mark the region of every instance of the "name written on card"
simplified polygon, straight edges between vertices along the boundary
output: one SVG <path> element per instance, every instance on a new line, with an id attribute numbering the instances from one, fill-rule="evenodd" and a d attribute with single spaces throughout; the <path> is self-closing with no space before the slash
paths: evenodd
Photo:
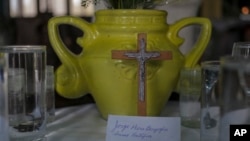
<path id="1" fill-rule="evenodd" d="M 106 137 L 106 141 L 118 141 L 116 140 L 123 141 L 153 141 L 157 140 L 158 141 L 165 141 L 167 137 L 168 138 L 171 138 L 172 141 L 180 141 L 180 118 L 178 117 L 154 117 L 122 116 L 110 115 L 108 119 L 107 132 Z"/>

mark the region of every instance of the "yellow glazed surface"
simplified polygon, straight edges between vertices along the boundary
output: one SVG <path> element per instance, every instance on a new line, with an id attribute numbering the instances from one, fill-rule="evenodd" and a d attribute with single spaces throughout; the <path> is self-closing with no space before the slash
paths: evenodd
<path id="1" fill-rule="evenodd" d="M 95 22 L 90 23 L 80 18 L 69 16 L 51 18 L 48 25 L 50 41 L 62 64 L 56 71 L 56 90 L 62 96 L 68 98 L 78 98 L 88 93 L 91 93 L 96 103 L 99 110 L 104 118 L 107 118 L 108 114 L 129 115 L 137 115 L 138 85 L 137 70 L 138 72 L 138 64 L 136 60 L 129 60 L 111 59 L 111 50 L 137 50 L 137 33 L 147 33 L 147 51 L 171 51 L 173 56 L 172 60 L 149 60 L 146 64 L 146 86 L 147 95 L 146 99 L 148 116 L 155 116 L 159 115 L 166 102 L 167 102 L 171 93 L 175 87 L 178 79 L 180 69 L 183 67 L 194 67 L 203 53 L 209 41 L 211 33 L 211 25 L 209 20 L 205 18 L 188 18 L 182 19 L 171 25 L 166 24 L 167 12 L 156 10 L 102 10 L 96 12 Z M 58 28 L 62 24 L 69 24 L 81 29 L 84 33 L 83 37 L 78 38 L 77 42 L 83 49 L 82 53 L 77 55 L 69 51 L 60 39 Z M 183 39 L 178 36 L 179 31 L 185 27 L 193 24 L 197 24 L 201 25 L 201 33 L 200 37 L 195 45 L 188 54 L 184 55 L 179 51 L 179 46 L 183 43 Z"/>

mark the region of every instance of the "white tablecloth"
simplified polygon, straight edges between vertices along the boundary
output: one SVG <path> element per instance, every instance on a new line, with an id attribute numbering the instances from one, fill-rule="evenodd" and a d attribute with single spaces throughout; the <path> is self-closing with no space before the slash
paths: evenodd
<path id="1" fill-rule="evenodd" d="M 78 141 L 82 140 L 87 141 L 105 141 L 107 121 L 101 118 L 100 114 L 95 104 L 88 104 L 82 105 L 57 109 L 56 114 L 55 121 L 54 121 L 48 125 L 48 132 L 47 137 L 48 141 Z M 181 129 L 181 141 L 200 141 L 200 129 L 187 128 L 182 126 Z M 166 107 L 163 112 L 161 116 L 168 117 L 179 117 L 179 106 L 178 102 L 169 101 L 166 105 Z"/>

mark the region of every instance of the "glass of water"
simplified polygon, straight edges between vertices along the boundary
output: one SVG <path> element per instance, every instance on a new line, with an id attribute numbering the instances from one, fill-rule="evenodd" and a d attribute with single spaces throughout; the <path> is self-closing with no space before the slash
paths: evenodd
<path id="1" fill-rule="evenodd" d="M 221 107 L 221 115 L 220 120 L 221 118 L 220 127 L 220 141 L 229 141 L 230 139 L 230 126 L 237 125 L 249 125 L 250 123 L 250 67 L 250 59 L 243 56 L 231 57 L 233 56 L 226 56 L 221 58 L 221 68 L 220 85 Z"/>
<path id="2" fill-rule="evenodd" d="M 7 69 L 4 57 L 0 57 L 0 140 L 3 141 L 9 141 L 8 131 L 9 127 L 8 116 L 8 109 L 7 86 Z"/>
<path id="3" fill-rule="evenodd" d="M 41 141 L 45 140 L 46 128 L 46 106 L 45 83 L 46 55 L 46 47 L 41 45 L 42 46 L 27 46 L 17 45 L 15 46 L 0 46 L 0 54 L 6 58 L 8 63 L 8 91 L 8 101 L 10 118 L 9 125 L 9 135 L 10 141 Z"/>
<path id="4" fill-rule="evenodd" d="M 181 70 L 178 85 L 178 90 L 180 94 L 180 102 L 179 104 L 180 110 L 181 124 L 184 126 L 192 128 L 199 128 L 200 126 L 200 106 L 201 86 L 201 69 L 198 67 L 194 68 L 184 68 Z"/>
<path id="5" fill-rule="evenodd" d="M 219 77 L 220 61 L 216 60 L 214 61 L 208 61 L 202 62 L 201 66 L 202 70 L 202 83 L 201 104 L 201 141 L 209 141 L 213 140 L 214 141 L 218 141 L 219 125 L 220 110 L 219 91 L 218 87 L 219 85 L 218 80 L 219 82 Z"/>

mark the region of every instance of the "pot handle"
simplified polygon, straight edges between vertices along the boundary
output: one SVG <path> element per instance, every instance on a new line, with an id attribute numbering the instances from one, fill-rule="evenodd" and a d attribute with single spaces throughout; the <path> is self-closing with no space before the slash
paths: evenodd
<path id="1" fill-rule="evenodd" d="M 79 61 L 79 55 L 77 55 L 70 51 L 62 41 L 62 40 L 59 33 L 59 25 L 66 24 L 71 25 L 83 31 L 84 31 L 84 37 L 82 37 L 80 41 L 82 41 L 86 40 L 91 37 L 93 33 L 89 26 L 89 23 L 80 18 L 75 17 L 71 16 L 64 16 L 60 17 L 54 17 L 49 20 L 48 25 L 48 33 L 50 42 L 54 50 L 62 63 L 62 64 L 56 71 L 56 89 L 59 94 L 64 97 L 69 98 L 78 98 L 86 94 L 87 94 L 87 85 L 85 81 L 84 77 Z M 79 45 L 82 46 L 82 44 Z"/>
<path id="2" fill-rule="evenodd" d="M 54 17 L 49 20 L 48 25 L 48 33 L 51 45 L 57 54 L 59 58 L 63 63 L 68 61 L 73 62 L 79 57 L 68 49 L 67 48 L 60 38 L 59 29 L 58 30 L 59 25 L 66 24 L 71 25 L 75 27 L 80 29 L 80 30 L 84 31 L 84 37 L 77 40 L 79 45 L 82 47 L 83 47 L 83 43 L 85 43 L 84 41 L 88 40 L 88 41 L 94 37 L 93 32 L 90 27 L 90 23 L 87 22 L 80 18 L 71 16 L 63 16 L 61 17 Z"/>
<path id="3" fill-rule="evenodd" d="M 194 46 L 185 56 L 185 63 L 184 67 L 193 67 L 197 65 L 197 63 L 205 50 L 209 41 L 211 36 L 211 32 L 212 26 L 210 20 L 206 18 L 193 17 L 191 18 L 185 18 L 178 21 L 172 25 L 169 26 L 169 30 L 168 31 L 167 36 L 173 44 L 179 47 L 184 41 L 184 39 L 178 36 L 179 31 L 183 28 L 187 26 L 194 25 L 194 24 L 201 25 L 201 31 L 197 41 Z"/>

